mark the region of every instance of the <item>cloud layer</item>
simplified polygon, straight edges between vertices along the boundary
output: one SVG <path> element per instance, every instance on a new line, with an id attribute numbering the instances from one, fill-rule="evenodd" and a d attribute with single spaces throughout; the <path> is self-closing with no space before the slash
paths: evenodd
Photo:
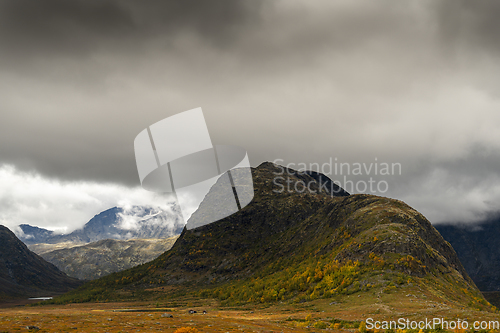
<path id="1" fill-rule="evenodd" d="M 61 181 L 56 179 L 50 179 L 42 177 L 38 174 L 22 172 L 11 166 L 2 166 L 0 171 L 0 223 L 12 229 L 19 224 L 27 224 L 34 225 L 55 231 L 59 233 L 68 233 L 83 226 L 92 217 L 100 212 L 115 206 L 124 207 L 126 213 L 133 209 L 135 205 L 150 207 L 160 207 L 167 212 L 171 212 L 172 198 L 148 192 L 140 188 L 131 188 L 121 185 L 106 183 Z M 131 221 L 135 221 L 135 217 L 131 216 L 124 224 L 133 229 Z M 134 215 L 131 211 L 129 215 Z"/>
<path id="2" fill-rule="evenodd" d="M 168 116 L 199 106 L 203 108 L 214 144 L 235 144 L 246 148 L 253 166 L 267 160 L 283 159 L 285 163 L 324 163 L 332 157 L 348 163 L 378 161 L 402 163 L 404 175 L 388 179 L 391 189 L 386 195 L 402 199 L 415 206 L 433 222 L 478 220 L 487 212 L 498 211 L 496 190 L 500 185 L 497 174 L 500 157 L 500 45 L 498 41 L 500 5 L 494 0 L 464 1 L 460 0 L 424 1 L 365 0 L 317 1 L 280 0 L 271 2 L 230 0 L 204 1 L 74 1 L 52 0 L 41 4 L 22 0 L 0 2 L 0 113 L 0 164 L 10 164 L 25 172 L 35 172 L 48 179 L 74 183 L 111 183 L 130 188 L 139 186 L 133 151 L 133 138 L 145 127 Z"/>

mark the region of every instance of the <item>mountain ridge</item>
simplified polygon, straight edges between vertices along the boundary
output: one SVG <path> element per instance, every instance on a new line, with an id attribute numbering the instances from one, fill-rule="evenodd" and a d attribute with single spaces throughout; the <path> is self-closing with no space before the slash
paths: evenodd
<path id="1" fill-rule="evenodd" d="M 90 300 L 105 298 L 133 299 L 137 293 L 151 297 L 169 297 L 177 292 L 193 292 L 201 297 L 216 298 L 223 304 L 243 304 L 248 302 L 305 301 L 321 298 L 342 297 L 354 293 L 403 293 L 414 284 L 428 293 L 457 306 L 490 307 L 466 272 L 453 249 L 421 214 L 401 201 L 364 194 L 334 196 L 322 190 L 317 180 L 306 173 L 301 173 L 269 163 L 264 163 L 252 170 L 255 195 L 253 201 L 239 212 L 219 221 L 190 230 L 184 230 L 172 249 L 146 264 L 90 282 L 79 289 L 61 298 L 60 302 Z M 306 182 L 309 186 L 306 192 L 279 191 L 275 181 L 282 168 L 293 182 Z M 208 194 L 217 197 L 217 182 Z"/>

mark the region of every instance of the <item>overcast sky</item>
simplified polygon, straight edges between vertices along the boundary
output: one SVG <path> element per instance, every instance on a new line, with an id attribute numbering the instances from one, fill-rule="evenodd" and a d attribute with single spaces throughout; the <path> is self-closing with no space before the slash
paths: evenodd
<path id="1" fill-rule="evenodd" d="M 377 182 L 386 181 L 389 189 L 379 194 L 401 199 L 423 213 L 432 223 L 477 221 L 500 208 L 500 19 L 500 1 L 431 0 L 249 1 L 227 0 L 197 1 L 50 0 L 44 1 L 2 0 L 0 10 L 0 223 L 11 225 L 26 223 L 48 227 L 80 226 L 98 212 L 124 201 L 139 204 L 159 199 L 140 189 L 133 149 L 133 139 L 144 128 L 168 116 L 202 106 L 213 144 L 234 144 L 246 148 L 253 167 L 264 161 L 280 160 L 284 163 L 324 163 L 336 158 L 338 163 L 401 163 L 401 175 L 373 177 Z M 347 177 L 355 182 L 370 180 L 367 174 Z M 343 183 L 343 174 L 330 177 Z"/>

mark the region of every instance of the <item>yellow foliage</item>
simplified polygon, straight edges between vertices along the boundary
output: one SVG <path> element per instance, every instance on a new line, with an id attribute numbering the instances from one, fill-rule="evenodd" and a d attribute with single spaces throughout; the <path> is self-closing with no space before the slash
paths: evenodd
<path id="1" fill-rule="evenodd" d="M 296 327 L 306 327 L 310 325 L 310 322 L 307 321 L 303 322 L 296 322 L 298 321 L 294 322 Z"/>
<path id="2" fill-rule="evenodd" d="M 313 324 L 314 329 L 315 328 L 324 329 L 328 327 L 327 323 L 322 321 L 318 321 Z"/>
<path id="3" fill-rule="evenodd" d="M 342 326 L 342 324 L 340 323 L 336 323 L 331 325 L 330 324 L 330 328 L 332 328 L 336 330 L 340 329 Z"/>
<path id="4" fill-rule="evenodd" d="M 376 253 L 370 252 L 369 257 L 372 261 L 379 266 L 383 266 L 385 263 L 385 261 L 380 257 L 375 254 Z"/>
<path id="5" fill-rule="evenodd" d="M 178 329 L 173 333 L 199 333 L 200 331 L 195 328 L 189 327 L 182 327 Z"/>

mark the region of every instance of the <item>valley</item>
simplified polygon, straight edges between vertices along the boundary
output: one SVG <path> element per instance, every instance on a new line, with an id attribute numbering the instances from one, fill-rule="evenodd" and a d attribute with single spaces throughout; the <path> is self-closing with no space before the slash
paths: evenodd
<path id="1" fill-rule="evenodd" d="M 375 293 L 361 297 L 351 295 L 341 302 L 329 300 L 318 300 L 296 304 L 283 303 L 233 307 L 223 307 L 215 300 L 203 300 L 185 296 L 161 302 L 124 302 L 86 303 L 62 305 L 50 305 L 3 309 L 0 313 L 0 327 L 5 331 L 23 331 L 30 325 L 40 328 L 40 332 L 59 332 L 64 331 L 97 332 L 173 332 L 183 327 L 195 328 L 200 332 L 206 333 L 219 332 L 324 332 L 332 331 L 339 332 L 358 332 L 360 323 L 368 318 L 376 320 L 396 320 L 403 318 L 414 321 L 436 318 L 442 318 L 446 320 L 467 319 L 472 326 L 472 321 L 499 321 L 498 314 L 492 312 L 475 310 L 462 307 L 452 303 L 442 303 L 435 296 L 426 293 L 417 287 L 410 287 L 404 291 L 408 294 L 383 294 L 379 298 Z M 193 310 L 197 312 L 190 315 L 189 310 Z"/>

